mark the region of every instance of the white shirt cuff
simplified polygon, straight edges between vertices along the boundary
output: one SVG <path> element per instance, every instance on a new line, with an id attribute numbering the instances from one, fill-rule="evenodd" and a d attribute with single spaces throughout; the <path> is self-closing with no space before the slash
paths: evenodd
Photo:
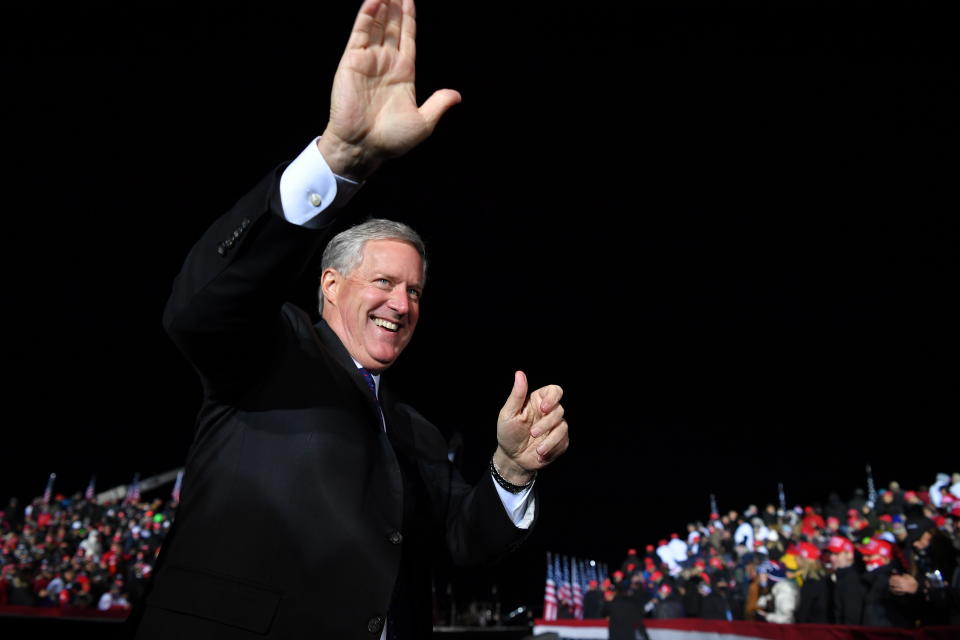
<path id="1" fill-rule="evenodd" d="M 320 227 L 326 222 L 325 217 L 318 215 L 331 206 L 343 206 L 363 184 L 334 174 L 320 152 L 315 138 L 285 169 L 281 176 L 279 188 L 284 218 L 291 223 L 310 228 Z"/>
<path id="2" fill-rule="evenodd" d="M 529 529 L 533 521 L 535 513 L 535 499 L 532 492 L 533 485 L 516 494 L 509 492 L 504 489 L 491 477 L 491 482 L 493 482 L 503 505 L 509 517 L 516 527 L 522 529 Z"/>

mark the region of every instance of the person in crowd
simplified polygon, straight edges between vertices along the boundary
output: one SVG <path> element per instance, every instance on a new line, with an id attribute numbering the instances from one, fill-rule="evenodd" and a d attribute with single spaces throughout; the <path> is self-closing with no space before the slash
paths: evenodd
<path id="1" fill-rule="evenodd" d="M 679 568 L 684 566 L 687 561 L 688 555 L 688 547 L 685 541 L 681 539 L 678 533 L 672 533 L 668 545 L 673 561 L 677 566 Z"/>
<path id="2" fill-rule="evenodd" d="M 863 566 L 857 563 L 853 544 L 849 539 L 839 536 L 834 536 L 830 541 L 827 548 L 833 573 L 832 578 L 834 583 L 832 603 L 833 607 L 833 621 L 838 624 L 849 625 L 861 625 L 863 620 L 863 605 L 866 594 L 866 586 L 862 580 Z"/>
<path id="3" fill-rule="evenodd" d="M 688 551 L 691 556 L 697 556 L 700 552 L 700 543 L 703 536 L 702 525 L 699 523 L 687 523 L 687 536 L 686 540 Z"/>
<path id="4" fill-rule="evenodd" d="M 795 582 L 788 578 L 786 567 L 778 562 L 768 561 L 757 567 L 760 578 L 761 591 L 765 591 L 766 584 L 772 584 L 769 593 L 760 597 L 757 602 L 756 614 L 768 622 L 780 624 L 791 624 L 795 622 L 795 612 L 799 602 L 799 588 Z"/>
<path id="5" fill-rule="evenodd" d="M 660 562 L 668 567 L 668 568 L 672 575 L 674 571 L 679 569 L 679 565 L 674 557 L 673 552 L 670 547 L 667 539 L 660 539 L 656 548 L 656 553 Z"/>
<path id="6" fill-rule="evenodd" d="M 701 571 L 697 567 L 696 569 L 684 571 L 679 578 L 678 582 L 680 591 L 680 596 L 684 613 L 687 618 L 701 618 L 702 597 L 700 593 L 700 584 L 703 580 Z"/>
<path id="7" fill-rule="evenodd" d="M 953 501 L 960 496 L 960 486 L 952 491 L 951 482 L 955 487 L 960 481 L 960 474 L 953 474 L 953 477 L 945 473 L 940 472 L 936 476 L 935 482 L 929 488 L 929 501 L 934 507 L 939 508 L 942 506 L 945 498 L 949 501 Z"/>
<path id="8" fill-rule="evenodd" d="M 626 555 L 621 565 L 621 570 L 626 574 L 632 573 L 633 569 L 628 568 L 632 565 L 633 568 L 640 567 L 641 561 L 636 548 L 631 548 L 627 550 Z"/>
<path id="9" fill-rule="evenodd" d="M 609 640 L 650 640 L 643 623 L 645 601 L 642 582 L 631 582 L 605 602 L 603 614 L 608 620 Z"/>
<path id="10" fill-rule="evenodd" d="M 951 583 L 956 581 L 958 565 L 957 558 L 958 551 L 947 534 L 936 526 L 935 522 L 926 517 L 907 520 L 905 541 L 911 564 L 909 572 L 891 575 L 889 579 L 890 592 L 896 596 L 913 597 L 918 600 L 922 625 L 947 625 L 957 618 L 960 608 L 960 594 Z"/>
<path id="11" fill-rule="evenodd" d="M 748 564 L 748 571 L 749 583 L 743 611 L 743 619 L 747 621 L 755 621 L 763 618 L 756 612 L 758 611 L 760 598 L 764 596 L 769 596 L 773 584 L 767 577 L 761 578 L 761 573 L 758 568 L 762 562 Z"/>
<path id="12" fill-rule="evenodd" d="M 584 619 L 595 619 L 602 618 L 603 602 L 603 593 L 599 587 L 599 582 L 596 580 L 589 580 L 586 591 L 583 597 L 583 604 L 584 610 L 583 615 Z"/>
<path id="13" fill-rule="evenodd" d="M 864 626 L 885 627 L 912 628 L 917 618 L 917 600 L 915 595 L 894 594 L 890 588 L 890 580 L 891 576 L 901 573 L 903 568 L 893 563 L 892 544 L 875 536 L 857 550 L 863 555 L 866 571 L 863 577 L 867 590 L 864 601 L 863 622 Z"/>
<path id="14" fill-rule="evenodd" d="M 756 554 L 752 552 L 746 554 L 737 560 L 730 572 L 729 601 L 734 620 L 744 620 L 750 586 L 755 576 Z"/>
<path id="15" fill-rule="evenodd" d="M 891 482 L 888 489 L 880 493 L 878 504 L 874 507 L 878 517 L 899 515 L 904 513 L 904 496 L 897 482 Z"/>
<path id="16" fill-rule="evenodd" d="M 122 592 L 122 580 L 115 580 L 108 591 L 102 594 L 98 601 L 97 608 L 102 611 L 115 610 L 119 609 L 124 610 L 129 610 L 131 606 L 127 598 L 126 594 Z"/>
<path id="17" fill-rule="evenodd" d="M 657 619 L 675 619 L 685 617 L 683 605 L 679 594 L 670 583 L 663 581 L 656 590 L 656 595 L 653 613 L 653 617 Z"/>
<path id="18" fill-rule="evenodd" d="M 779 522 L 779 516 L 778 511 L 775 505 L 768 503 L 765 507 L 761 515 L 761 518 L 768 527 L 775 525 Z"/>
<path id="19" fill-rule="evenodd" d="M 613 590 L 617 593 L 626 590 L 629 583 L 625 579 L 625 575 L 623 571 L 618 570 L 613 572 L 612 576 L 612 581 L 611 585 Z"/>
<path id="20" fill-rule="evenodd" d="M 698 590 L 701 597 L 700 615 L 701 619 L 724 620 L 732 620 L 733 616 L 728 596 L 728 583 L 724 573 L 720 571 L 713 574 L 713 579 L 710 574 L 703 574 Z"/>
<path id="21" fill-rule="evenodd" d="M 809 542 L 800 542 L 797 559 L 798 565 L 798 576 L 802 582 L 800 593 L 800 600 L 796 613 L 796 623 L 803 623 L 827 624 L 831 622 L 831 614 L 830 609 L 831 601 L 830 584 L 826 579 L 826 572 L 820 560 L 821 552 L 819 548 Z"/>
<path id="22" fill-rule="evenodd" d="M 822 516 L 815 510 L 813 506 L 806 506 L 803 511 L 800 526 L 801 532 L 811 538 L 817 531 L 826 527 L 826 524 Z"/>
<path id="23" fill-rule="evenodd" d="M 741 518 L 737 522 L 737 526 L 733 535 L 734 548 L 740 550 L 737 555 L 741 555 L 754 548 L 754 527 L 750 522 Z"/>

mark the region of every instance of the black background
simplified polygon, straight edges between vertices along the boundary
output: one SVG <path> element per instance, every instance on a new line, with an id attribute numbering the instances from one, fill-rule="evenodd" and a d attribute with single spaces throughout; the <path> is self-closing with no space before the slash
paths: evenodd
<path id="1" fill-rule="evenodd" d="M 546 549 L 618 564 L 627 546 L 643 546 L 706 516 L 712 491 L 724 510 L 775 501 L 781 480 L 793 505 L 864 487 L 864 464 L 872 463 L 878 483 L 929 484 L 937 472 L 956 470 L 956 308 L 957 68 L 949 19 L 896 4 L 864 5 L 847 13 L 801 6 L 773 11 L 760 3 L 636 4 L 625 10 L 608 3 L 419 3 L 418 88 L 422 99 L 442 86 L 460 89 L 463 99 L 422 147 L 384 167 L 354 201 L 359 214 L 388 215 L 411 223 L 428 241 L 431 269 L 417 337 L 389 377 L 435 424 L 465 436 L 464 474 L 478 478 L 494 446 L 494 420 L 518 367 L 537 385 L 561 383 L 573 440 L 570 452 L 540 476 L 542 518 L 526 551 L 464 590 L 498 584 L 506 605 L 537 603 Z M 353 19 L 355 3 L 320 3 L 309 11 L 287 4 L 92 3 L 61 13 L 40 6 L 2 10 L 4 173 L 3 294 L 4 425 L 0 495 L 39 496 L 51 470 L 64 494 L 82 490 L 93 472 L 101 489 L 178 466 L 185 459 L 200 385 L 160 328 L 161 309 L 185 254 L 205 227 L 269 169 L 299 152 L 324 126 L 330 82 Z M 312 283 L 306 282 L 300 300 L 309 305 Z"/>

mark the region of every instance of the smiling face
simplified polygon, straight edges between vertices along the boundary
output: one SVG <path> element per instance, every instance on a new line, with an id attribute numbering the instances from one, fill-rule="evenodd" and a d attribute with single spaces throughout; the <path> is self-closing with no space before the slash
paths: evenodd
<path id="1" fill-rule="evenodd" d="M 333 268 L 326 268 L 321 275 L 321 294 L 325 297 L 323 317 L 353 358 L 373 373 L 379 373 L 391 365 L 407 345 L 413 334 L 419 315 L 419 304 L 422 291 L 423 264 L 420 256 L 413 246 L 399 240 L 369 240 L 364 244 L 362 261 L 346 276 Z"/>

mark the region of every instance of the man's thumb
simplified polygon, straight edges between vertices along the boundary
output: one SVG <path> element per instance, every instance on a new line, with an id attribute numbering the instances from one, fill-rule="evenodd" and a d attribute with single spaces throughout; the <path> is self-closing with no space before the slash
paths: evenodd
<path id="1" fill-rule="evenodd" d="M 528 385 L 526 375 L 521 371 L 516 371 L 513 387 L 509 396 L 503 408 L 508 415 L 514 415 L 520 412 L 526 400 Z"/>
<path id="2" fill-rule="evenodd" d="M 459 92 L 451 89 L 442 89 L 433 93 L 419 108 L 420 112 L 425 120 L 431 133 L 439 120 L 447 110 L 461 101 L 461 96 Z"/>

